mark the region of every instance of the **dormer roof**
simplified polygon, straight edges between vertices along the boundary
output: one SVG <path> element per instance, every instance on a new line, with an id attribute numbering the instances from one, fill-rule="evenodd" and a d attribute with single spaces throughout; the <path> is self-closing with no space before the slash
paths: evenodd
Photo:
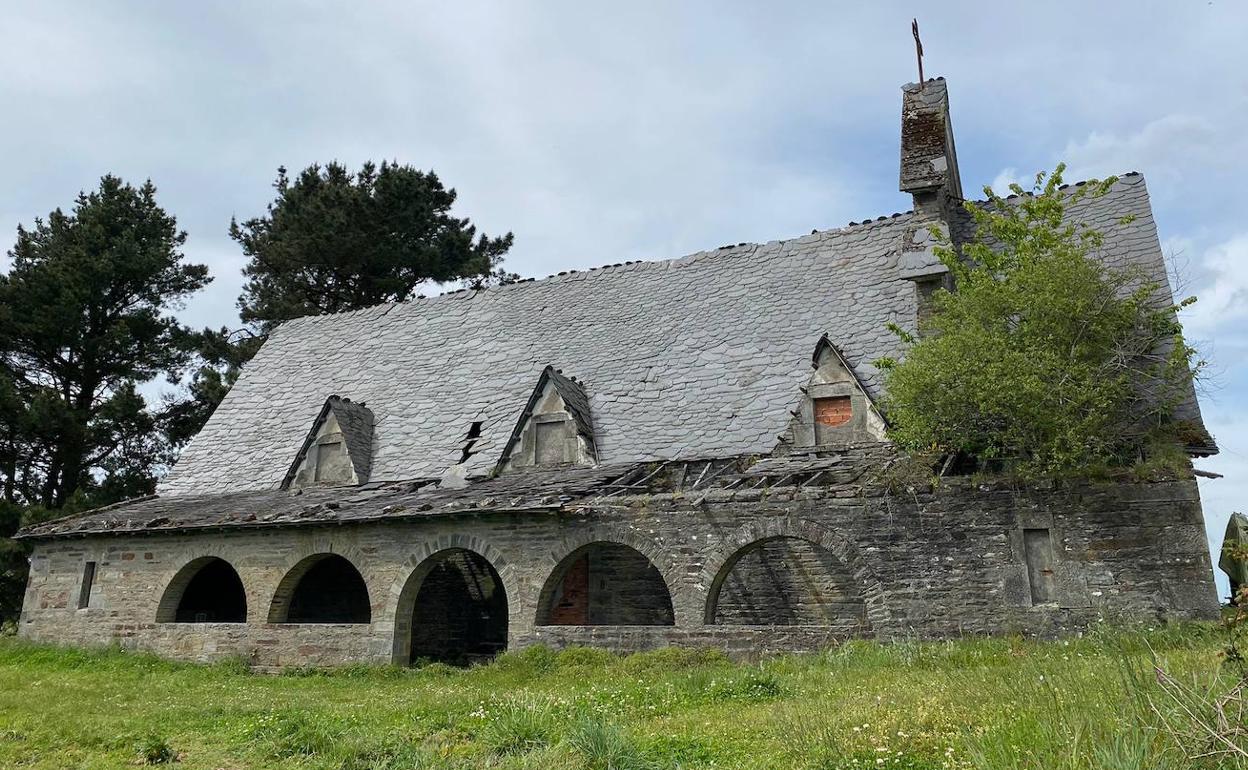
<path id="1" fill-rule="evenodd" d="M 515 424 L 499 458 L 496 470 L 500 470 L 509 462 L 521 441 L 523 434 L 532 422 L 535 412 L 543 398 L 551 389 L 557 397 L 563 410 L 570 416 L 576 436 L 582 441 L 591 459 L 595 453 L 595 441 L 589 399 L 582 383 L 547 364 L 542 370 Z"/>
<path id="2" fill-rule="evenodd" d="M 563 400 L 574 421 L 578 433 L 592 442 L 593 434 L 589 400 L 582 384 L 574 378 L 564 376 L 561 371 L 548 365 L 543 371 L 537 387 L 534 392 L 535 397 L 543 383 L 548 380 Z M 532 409 L 533 397 L 528 408 Z"/>
<path id="3" fill-rule="evenodd" d="M 868 401 L 872 409 L 879 412 L 876 400 L 872 394 L 858 377 L 855 369 L 828 336 L 824 333 L 817 342 L 812 357 L 811 364 L 813 369 L 818 370 L 826 357 L 830 355 L 849 376 L 856 387 Z"/>
<path id="4" fill-rule="evenodd" d="M 374 427 L 374 414 L 361 402 L 355 402 L 337 395 L 331 395 L 326 400 L 317 415 L 282 482 L 282 488 L 288 488 L 294 481 L 299 470 L 307 458 L 309 451 L 323 431 L 332 415 L 339 430 L 358 483 L 362 484 L 368 481 L 372 464 L 372 450 Z"/>

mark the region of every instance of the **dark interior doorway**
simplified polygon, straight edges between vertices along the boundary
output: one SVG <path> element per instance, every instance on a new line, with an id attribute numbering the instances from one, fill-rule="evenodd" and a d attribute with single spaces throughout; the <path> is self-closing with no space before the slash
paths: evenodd
<path id="1" fill-rule="evenodd" d="M 366 584 L 358 569 L 344 557 L 331 554 L 316 556 L 299 579 L 291 593 L 284 622 L 295 623 L 369 623 L 371 619 L 371 605 Z"/>
<path id="2" fill-rule="evenodd" d="M 185 586 L 176 608 L 173 621 L 180 623 L 246 623 L 247 605 L 244 586 L 236 570 L 227 562 L 219 558 L 211 558 L 204 561 Z"/>
<path id="3" fill-rule="evenodd" d="M 432 557 L 437 560 L 424 576 L 416 593 L 412 615 L 409 663 L 435 661 L 458 665 L 469 665 L 490 660 L 506 648 L 508 631 L 508 608 L 506 594 L 500 577 L 491 564 L 481 556 L 465 549 L 450 549 Z"/>

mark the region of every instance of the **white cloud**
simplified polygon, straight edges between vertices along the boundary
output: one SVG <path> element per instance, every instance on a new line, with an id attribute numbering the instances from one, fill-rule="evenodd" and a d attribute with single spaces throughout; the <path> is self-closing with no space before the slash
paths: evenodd
<path id="1" fill-rule="evenodd" d="M 1011 194 L 1011 185 L 1016 184 L 1023 186 L 1023 181 L 1020 177 L 1016 168 L 1012 167 L 1007 167 L 998 173 L 992 181 L 990 185 L 993 191 L 997 194 L 1003 196 L 1007 196 Z"/>
<path id="2" fill-rule="evenodd" d="M 1248 330 L 1244 327 L 1248 318 L 1248 231 L 1208 248 L 1196 263 L 1202 279 L 1195 292 L 1199 300 L 1184 313 L 1184 326 L 1189 336 L 1198 339 L 1216 336 L 1223 342 L 1234 342 L 1236 347 L 1248 347 Z"/>
<path id="3" fill-rule="evenodd" d="M 1170 114 L 1147 123 L 1139 129 L 1121 134 L 1113 132 L 1093 131 L 1085 140 L 1068 142 L 1062 154 L 1069 167 L 1068 179 L 1102 178 L 1131 171 L 1141 171 L 1152 181 L 1163 183 L 1153 188 L 1164 190 L 1198 169 L 1214 168 L 1228 159 L 1228 155 L 1240 141 L 1236 136 L 1239 132 L 1233 122 L 1222 124 L 1200 115 Z"/>

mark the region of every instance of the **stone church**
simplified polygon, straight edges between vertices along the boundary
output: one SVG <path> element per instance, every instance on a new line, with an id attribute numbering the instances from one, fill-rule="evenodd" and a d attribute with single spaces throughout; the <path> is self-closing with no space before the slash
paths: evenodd
<path id="1" fill-rule="evenodd" d="M 346 663 L 474 662 L 522 645 L 591 645 L 631 651 L 669 645 L 714 646 L 736 655 L 814 650 L 847 638 L 943 637 L 967 634 L 1059 634 L 1107 619 L 1213 619 L 1218 610 L 1197 487 L 1192 478 L 1160 483 L 1073 484 L 1027 489 L 955 476 L 934 489 L 898 475 L 905 463 L 886 441 L 877 358 L 902 353 L 887 323 L 913 330 L 933 291 L 950 280 L 932 251 L 931 225 L 964 243 L 974 226 L 964 210 L 945 81 L 937 79 L 903 87 L 900 189 L 913 196 L 914 210 L 784 240 L 728 246 L 667 261 L 633 262 L 284 323 L 276 330 L 154 495 L 29 528 L 19 535 L 34 547 L 20 631 L 28 639 L 80 645 L 116 644 L 198 661 L 241 655 L 259 668 Z M 1070 215 L 1108 233 L 1101 258 L 1168 283 L 1144 178 L 1126 173 L 1103 198 L 1081 198 Z M 1192 425 L 1191 455 L 1215 454 L 1193 395 L 1178 416 Z"/>

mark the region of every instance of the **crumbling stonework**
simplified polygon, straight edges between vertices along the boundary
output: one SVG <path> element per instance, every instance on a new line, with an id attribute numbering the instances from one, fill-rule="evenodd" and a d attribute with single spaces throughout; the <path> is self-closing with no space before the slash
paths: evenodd
<path id="1" fill-rule="evenodd" d="M 1212 619 L 1218 614 L 1195 482 L 1081 485 L 1044 491 L 976 486 L 963 478 L 934 491 L 890 491 L 887 486 L 710 490 L 700 500 L 680 491 L 600 500 L 589 509 L 558 513 L 470 513 L 412 521 L 276 528 L 262 532 L 94 536 L 37 542 L 21 630 L 26 639 L 88 645 L 115 643 L 197 661 L 240 655 L 262 668 L 351 662 L 406 663 L 410 656 L 416 588 L 449 549 L 474 554 L 498 576 L 505 597 L 507 646 L 589 644 L 627 651 L 676 644 L 720 647 L 736 655 L 816 649 L 844 637 L 897 638 L 1007 633 L 1056 634 L 1106 620 Z M 562 564 L 589 544 L 616 544 L 632 549 L 612 575 L 610 559 L 596 564 L 596 581 L 609 588 L 637 580 L 637 562 L 653 564 L 670 596 L 674 625 L 539 625 Z M 286 574 L 311 555 L 337 553 L 358 568 L 368 588 L 371 623 L 270 623 L 270 608 Z M 183 565 L 206 556 L 217 556 L 235 567 L 247 592 L 246 624 L 156 622 L 160 600 Z M 738 568 L 778 537 L 800 542 L 805 583 L 792 593 L 840 609 L 811 624 L 815 610 L 777 615 L 774 593 L 755 596 L 759 614 L 751 619 Z M 1023 532 L 1039 528 L 1052 534 L 1057 595 L 1053 603 L 1033 604 Z M 88 608 L 75 607 L 86 561 L 98 564 Z M 715 613 L 726 601 L 734 617 Z"/>

